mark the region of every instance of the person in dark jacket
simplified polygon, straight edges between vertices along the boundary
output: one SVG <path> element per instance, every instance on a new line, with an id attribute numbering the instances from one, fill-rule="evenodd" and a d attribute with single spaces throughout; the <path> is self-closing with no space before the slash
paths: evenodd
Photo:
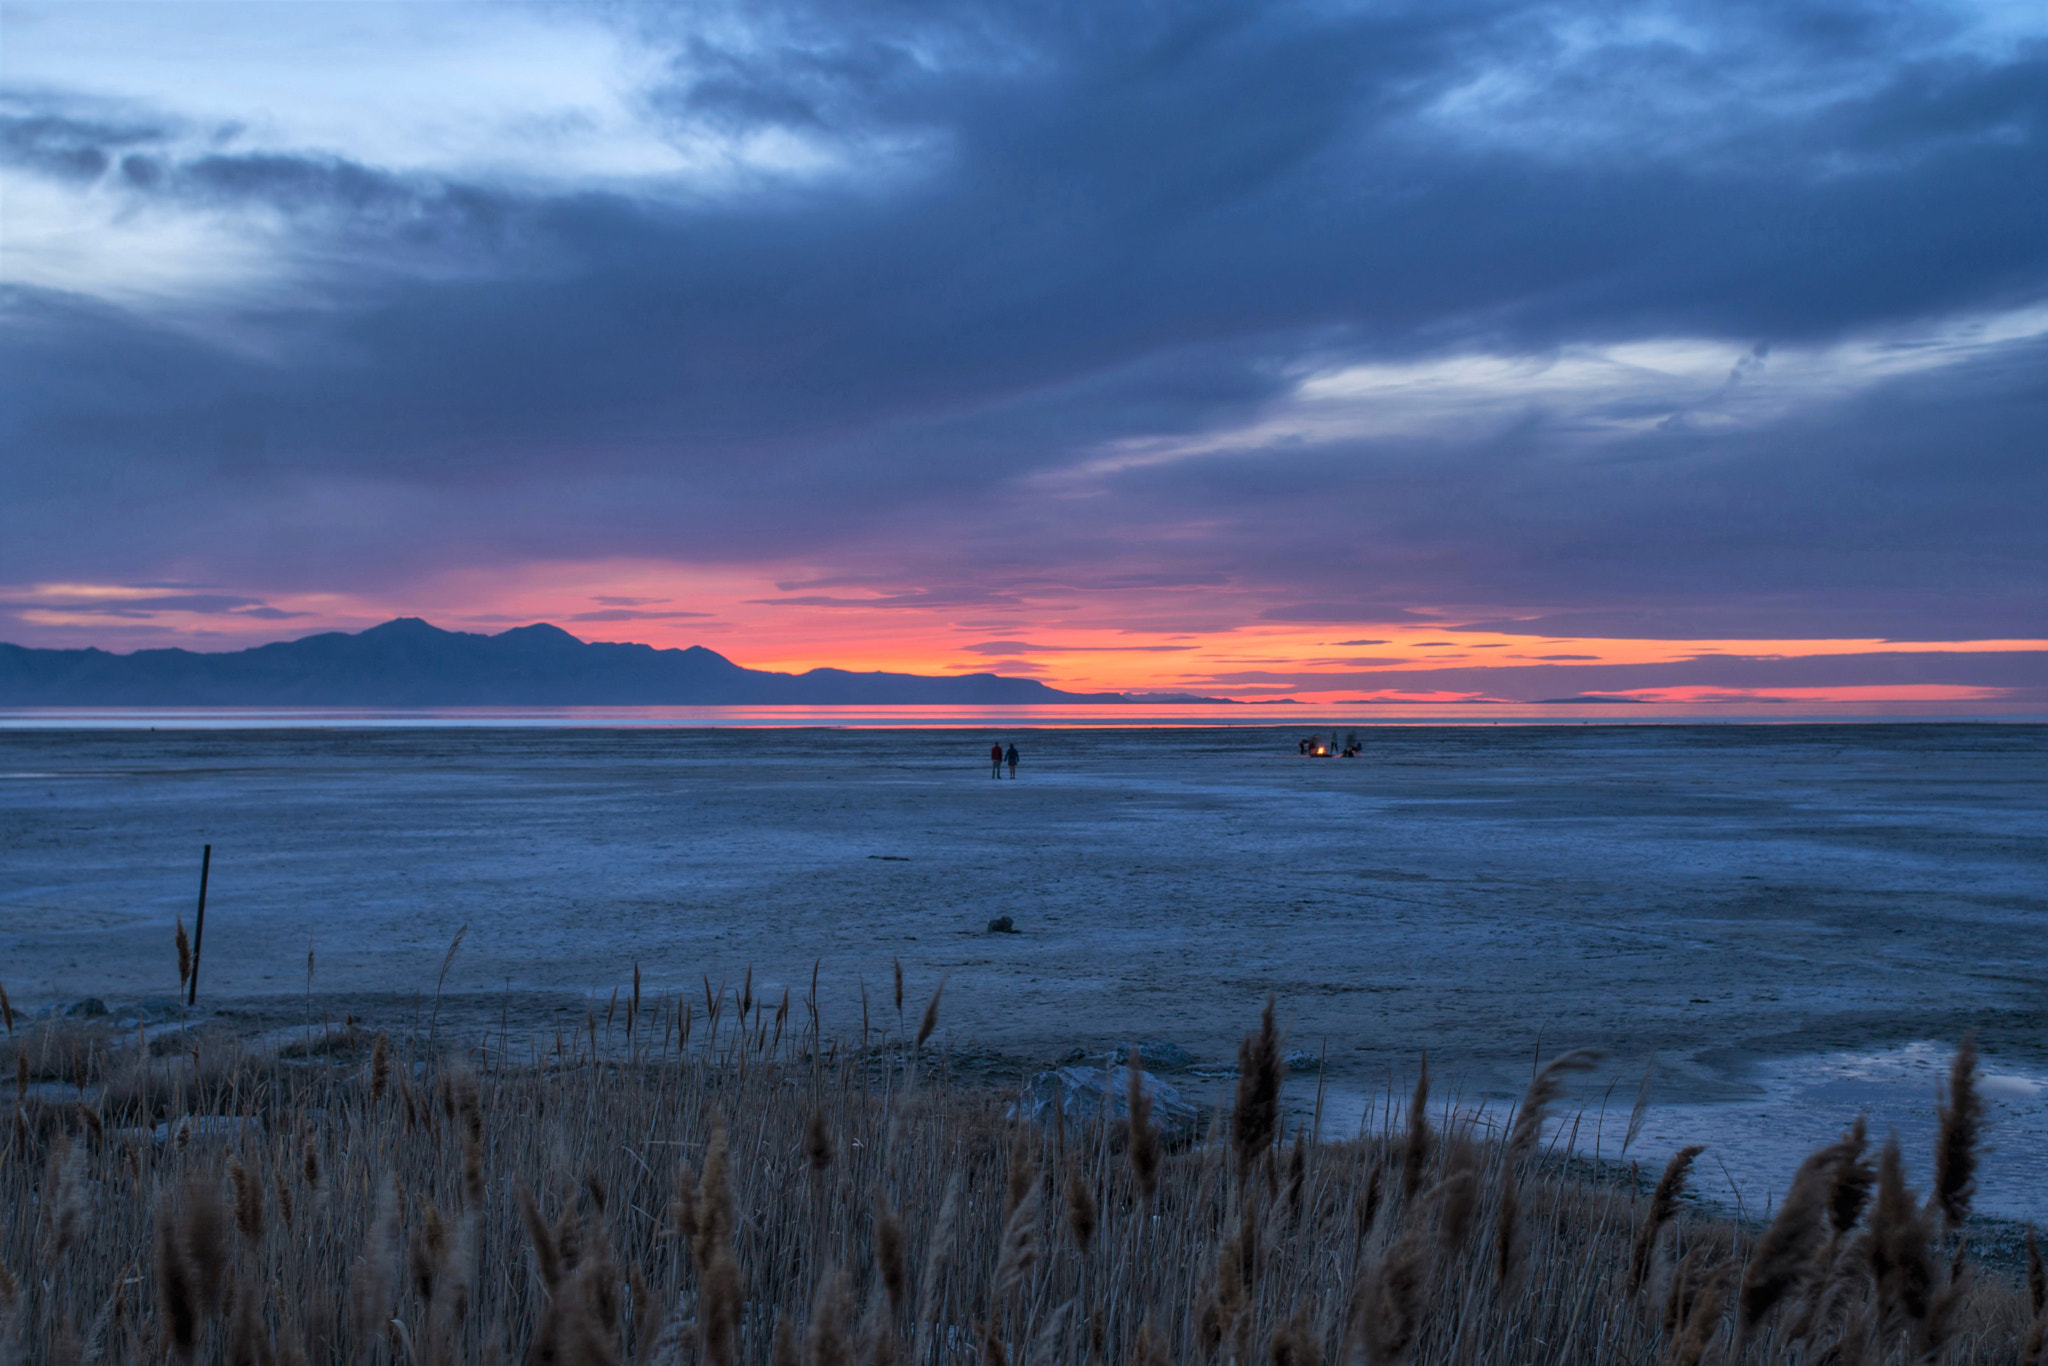
<path id="1" fill-rule="evenodd" d="M 991 761 L 991 779 L 999 779 L 1001 775 L 1001 769 L 1003 758 L 1003 748 L 1001 743 L 993 744 L 990 751 Z"/>
<path id="2" fill-rule="evenodd" d="M 1019 760 L 1019 753 L 1013 741 L 1008 748 L 1005 758 L 1009 771 L 1010 778 L 1014 780 L 1017 775 L 1017 767 Z"/>

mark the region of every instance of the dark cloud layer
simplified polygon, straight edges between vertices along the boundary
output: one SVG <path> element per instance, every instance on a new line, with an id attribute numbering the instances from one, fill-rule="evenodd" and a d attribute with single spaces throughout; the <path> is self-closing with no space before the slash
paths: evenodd
<path id="1" fill-rule="evenodd" d="M 922 149 L 869 178 L 773 179 L 686 200 L 437 180 L 322 155 L 181 153 L 166 111 L 82 115 L 57 92 L 0 128 L 9 174 L 96 185 L 149 205 L 278 216 L 301 247 L 290 282 L 255 300 L 137 309 L 25 286 L 8 292 L 0 363 L 0 583 L 179 575 L 278 591 L 394 587 L 441 568 L 620 555 L 694 562 L 802 560 L 875 580 L 878 596 L 792 591 L 784 605 L 1002 606 L 1025 595 L 1212 583 L 1251 594 L 1248 620 L 1418 620 L 1555 634 L 1927 638 L 2043 635 L 2048 349 L 2023 341 L 1892 373 L 1729 427 L 1654 408 L 1616 439 L 1535 400 L 1477 428 L 1251 443 L 1091 476 L 1075 472 L 1126 443 L 1196 441 L 1269 412 L 1310 368 L 1691 337 L 1748 347 L 1763 374 L 1783 350 L 2039 301 L 2048 290 L 2048 47 L 1970 54 L 1934 8 L 1796 2 L 1664 8 L 1662 29 L 1600 5 L 950 7 L 943 18 L 885 4 L 786 9 L 728 48 L 657 10 L 633 22 L 679 73 L 653 100 L 666 117 L 729 129 L 791 128 L 850 152 L 896 137 Z"/>

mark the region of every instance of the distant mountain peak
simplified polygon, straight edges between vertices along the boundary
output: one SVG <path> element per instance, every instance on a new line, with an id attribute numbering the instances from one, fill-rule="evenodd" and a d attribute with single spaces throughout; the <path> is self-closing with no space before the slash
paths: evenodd
<path id="1" fill-rule="evenodd" d="M 563 629 L 547 622 L 541 622 L 520 627 L 512 628 L 498 634 L 493 639 L 518 643 L 558 647 L 579 647 L 585 644 L 582 640 Z"/>
<path id="2" fill-rule="evenodd" d="M 426 638 L 441 637 L 453 634 L 418 617 L 398 617 L 356 633 L 359 638 L 377 638 L 381 639 L 404 638 Z"/>

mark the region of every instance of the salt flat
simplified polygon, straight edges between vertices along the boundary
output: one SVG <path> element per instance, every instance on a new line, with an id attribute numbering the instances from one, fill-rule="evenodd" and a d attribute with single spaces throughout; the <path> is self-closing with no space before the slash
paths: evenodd
<path id="1" fill-rule="evenodd" d="M 175 985 L 171 919 L 192 913 L 201 843 L 214 844 L 202 998 L 276 1014 L 305 1010 L 307 947 L 317 956 L 311 1010 L 409 1016 L 459 926 L 469 925 L 441 1017 L 531 1029 L 602 1007 L 638 960 L 650 993 L 754 977 L 756 994 L 802 993 L 817 959 L 828 1026 L 858 1033 L 864 979 L 874 1027 L 892 1026 L 891 959 L 909 974 L 912 1015 L 943 975 L 945 1037 L 1029 1061 L 1136 1037 L 1171 1040 L 1221 1068 L 1271 992 L 1296 1046 L 1328 1055 L 1331 1094 L 1360 1104 L 1429 1048 L 1434 1071 L 1474 1097 L 1518 1091 L 1535 1052 L 1582 1045 L 1606 1049 L 1620 1111 L 1654 1055 L 1659 1103 L 1810 1112 L 1815 1094 L 1787 1077 L 1977 1033 L 1993 1065 L 2018 1079 L 2012 1135 L 2042 1128 L 2032 1078 L 2048 1071 L 2048 727 L 1985 725 L 1374 728 L 1361 760 L 1299 758 L 1293 730 L 1026 730 L 1020 781 L 988 779 L 988 732 L 846 730 L 0 732 L 0 980 L 19 1004 L 167 996 Z M 1842 1104 L 1928 1108 L 1926 1079 L 1903 1066 Z M 987 933 L 1006 914 L 1021 933 Z"/>

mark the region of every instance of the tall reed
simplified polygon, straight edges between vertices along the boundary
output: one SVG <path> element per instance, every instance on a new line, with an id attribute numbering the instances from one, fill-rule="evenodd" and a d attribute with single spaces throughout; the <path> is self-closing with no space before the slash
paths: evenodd
<path id="1" fill-rule="evenodd" d="M 1695 1149 L 1682 1150 L 1652 1193 L 1580 1179 L 1550 1151 L 1550 1119 L 1582 1057 L 1567 1055 L 1539 1072 L 1506 1140 L 1493 1141 L 1418 1084 L 1409 1118 L 1344 1142 L 1282 1141 L 1278 1018 L 1271 1004 L 1246 1042 L 1239 1093 L 1204 1141 L 1170 1151 L 1159 1142 L 1137 1074 L 1128 1078 L 1129 1119 L 1043 1129 L 1008 1119 L 1005 1093 L 956 1083 L 929 1041 L 937 994 L 914 1038 L 863 1050 L 802 1025 L 772 1040 L 764 1019 L 731 1021 L 732 992 L 693 1035 L 676 1000 L 642 1002 L 623 1054 L 608 1054 L 594 1028 L 519 1066 L 500 1050 L 432 1051 L 426 1034 L 339 1032 L 326 1046 L 253 1055 L 201 1041 L 176 1052 L 66 1034 L 87 1073 L 63 1103 L 18 1087 L 0 1158 L 0 1354 L 12 1361 L 655 1363 L 1238 1363 L 1696 1361 L 1745 1349 L 1751 1360 L 2006 1362 L 2042 1358 L 2048 1273 L 2027 1289 L 1978 1273 L 1946 1218 L 1960 1211 L 1977 1172 L 1966 1066 L 1953 1079 L 1933 1204 L 1908 1188 L 1895 1140 L 1870 1168 L 1859 1129 L 1807 1161 L 1771 1227 L 1759 1233 L 1690 1212 L 1679 1198 Z M 26 1030 L 12 1044 L 19 1069 L 61 1043 Z"/>

